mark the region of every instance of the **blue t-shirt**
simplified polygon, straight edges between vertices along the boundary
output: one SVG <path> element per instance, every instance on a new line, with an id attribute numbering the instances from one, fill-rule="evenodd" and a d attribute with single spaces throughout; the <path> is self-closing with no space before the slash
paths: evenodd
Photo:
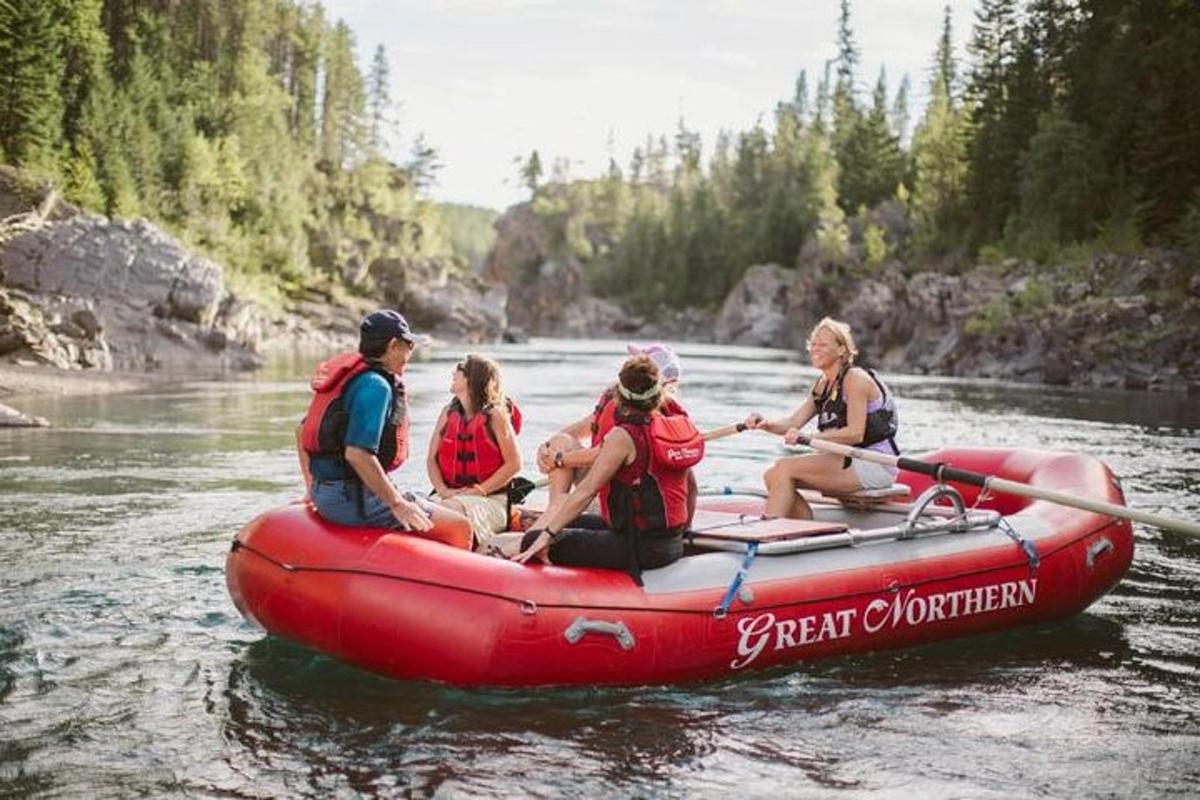
<path id="1" fill-rule="evenodd" d="M 392 390 L 385 378 L 376 372 L 368 371 L 354 378 L 345 389 L 342 400 L 348 416 L 345 445 L 358 447 L 378 454 L 383 429 L 392 409 Z M 342 465 L 338 460 L 327 458 L 312 458 L 310 464 L 310 469 L 315 480 L 340 480 L 344 478 Z"/>

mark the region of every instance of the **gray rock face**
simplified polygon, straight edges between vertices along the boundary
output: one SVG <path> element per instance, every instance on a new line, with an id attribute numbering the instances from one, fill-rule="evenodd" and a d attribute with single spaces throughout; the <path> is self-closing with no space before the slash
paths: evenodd
<path id="1" fill-rule="evenodd" d="M 644 321 L 628 314 L 617 305 L 607 300 L 593 296 L 588 292 L 581 266 L 575 261 L 552 261 L 541 262 L 534 277 L 511 284 L 507 306 L 509 325 L 541 335 L 576 337 L 602 336 L 629 333 L 641 327 Z"/>
<path id="2" fill-rule="evenodd" d="M 1089 285 L 1101 286 L 1106 273 L 1121 276 L 1113 285 L 1143 291 L 1113 295 L 1074 280 L 1059 286 L 1046 286 L 1029 265 L 1012 262 L 1011 269 L 1031 271 L 1002 279 L 986 268 L 963 273 L 921 272 L 905 277 L 897 265 L 886 266 L 872 278 L 832 277 L 817 266 L 792 271 L 772 266 L 752 267 L 728 296 L 714 330 L 718 342 L 802 348 L 804 338 L 817 320 L 826 315 L 844 320 L 852 326 L 863 363 L 884 368 L 950 375 L 1004 378 L 1065 385 L 1123 386 L 1127 388 L 1194 387 L 1200 386 L 1200 337 L 1195 335 L 1200 314 L 1200 299 L 1191 296 L 1169 308 L 1160 306 L 1149 292 L 1161 284 L 1167 257 L 1102 257 L 1094 263 Z M 1022 297 L 1063 297 L 1039 307 L 1020 309 Z"/>
<path id="3" fill-rule="evenodd" d="M 381 259 L 372 265 L 371 274 L 385 304 L 400 310 L 417 329 L 451 341 L 474 343 L 490 343 L 499 341 L 508 326 L 507 312 L 508 290 L 502 283 L 490 282 L 476 276 L 452 276 L 449 265 L 436 258 L 410 262 L 394 259 Z"/>
<path id="4" fill-rule="evenodd" d="M 750 346 L 779 346 L 787 339 L 795 273 L 773 264 L 751 266 L 741 280 L 727 296 L 714 323 L 714 336 L 718 342 Z"/>
<path id="5" fill-rule="evenodd" d="M 211 326 L 224 291 L 221 267 L 187 252 L 181 244 L 145 220 L 114 222 L 92 215 L 81 215 L 21 236 L 8 243 L 4 253 L 5 284 L 34 293 L 112 299 L 136 309 L 166 308 L 169 317 Z"/>
<path id="6" fill-rule="evenodd" d="M 638 338 L 712 340 L 713 315 L 711 311 L 698 309 L 676 310 L 663 309 L 646 316 L 631 313 L 616 303 L 592 295 L 585 279 L 582 265 L 575 256 L 562 256 L 562 247 L 553 247 L 528 202 L 509 208 L 496 222 L 497 237 L 484 268 L 485 278 L 508 285 L 507 319 L 509 335 L 518 339 L 529 334 L 549 336 L 594 337 L 628 336 Z M 596 226 L 588 226 L 583 235 L 591 252 L 602 252 L 613 245 Z"/>
<path id="7" fill-rule="evenodd" d="M 220 265 L 190 253 L 177 241 L 145 220 L 112 222 L 100 216 L 82 214 L 22 234 L 6 242 L 0 256 L 5 295 L 0 300 L 0 351 L 63 368 L 249 368 L 260 362 L 257 353 L 268 321 L 264 312 L 226 292 Z"/>
<path id="8" fill-rule="evenodd" d="M 419 330 L 428 330 L 438 337 L 460 342 L 489 343 L 498 341 L 507 327 L 507 288 L 499 284 L 456 283 L 440 287 L 422 286 L 412 288 L 397 306 L 402 309 L 412 324 Z"/>

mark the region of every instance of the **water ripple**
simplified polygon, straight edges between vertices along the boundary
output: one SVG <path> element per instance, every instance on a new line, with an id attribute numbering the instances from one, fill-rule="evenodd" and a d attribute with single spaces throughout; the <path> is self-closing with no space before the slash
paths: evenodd
<path id="1" fill-rule="evenodd" d="M 50 416 L 61 429 L 0 433 L 0 796 L 105 797 L 184 795 L 243 797 L 418 796 L 856 797 L 879 796 L 1062 797 L 1195 796 L 1200 788 L 1200 541 L 1137 525 L 1137 557 L 1128 576 L 1112 594 L 1070 621 L 916 648 L 817 662 L 694 686 L 526 691 L 465 691 L 429 684 L 385 680 L 263 634 L 236 615 L 226 594 L 222 567 L 232 532 L 258 513 L 300 495 L 291 435 L 307 397 L 303 385 L 276 369 L 264 377 L 119 398 L 49 398 L 31 403 L 30 412 Z M 1134 507 L 1200 519 L 1200 410 L 1184 398 L 895 376 L 892 384 L 903 405 L 902 447 L 919 450 L 955 444 L 1044 447 L 1091 452 L 1115 468 Z M 703 428 L 739 419 L 751 410 L 781 414 L 794 408 L 813 376 L 788 352 L 684 346 L 686 404 Z M 521 400 L 527 421 L 525 450 L 587 409 L 624 352 L 616 343 L 542 342 L 500 349 L 509 389 Z M 708 486 L 752 484 L 781 448 L 770 436 L 745 435 L 713 444 L 700 478 Z M 457 353 L 438 351 L 411 369 L 414 443 L 423 448 Z M 422 458 L 402 468 L 400 481 L 425 486 Z"/>

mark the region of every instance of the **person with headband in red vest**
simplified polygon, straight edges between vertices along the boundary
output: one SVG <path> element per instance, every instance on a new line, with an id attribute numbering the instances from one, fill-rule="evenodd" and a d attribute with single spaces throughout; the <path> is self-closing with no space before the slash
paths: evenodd
<path id="1" fill-rule="evenodd" d="M 539 447 L 537 454 L 538 467 L 548 478 L 549 495 L 546 513 L 550 513 L 560 505 L 576 482 L 580 480 L 597 457 L 605 435 L 614 427 L 614 417 L 617 407 L 617 386 L 614 382 L 601 393 L 590 413 L 557 432 Z M 687 416 L 687 412 L 677 398 L 678 385 L 682 375 L 680 361 L 674 350 L 665 344 L 655 343 L 644 345 L 629 343 L 626 348 L 628 356 L 645 355 L 657 365 L 663 389 L 663 402 L 660 409 L 661 414 Z M 583 438 L 591 436 L 588 446 L 584 447 Z M 694 489 L 694 477 L 689 477 Z"/>
<path id="2" fill-rule="evenodd" d="M 297 435 L 299 459 L 311 502 L 320 516 L 336 524 L 359 527 L 380 527 L 411 531 L 458 547 L 471 547 L 470 522 L 462 515 L 395 488 L 387 476 L 407 459 L 409 422 L 407 398 L 403 374 L 415 347 L 428 339 L 412 331 L 404 317 L 394 310 L 379 310 L 367 316 L 360 325 L 359 351 L 340 354 L 320 364 L 311 382 L 314 395 Z"/>
<path id="3" fill-rule="evenodd" d="M 704 457 L 705 441 L 686 414 L 665 415 L 663 409 L 669 398 L 657 364 L 647 355 L 631 356 L 622 367 L 616 384 L 614 426 L 607 434 L 587 474 L 559 506 L 543 515 L 524 536 L 514 561 L 523 562 L 535 558 L 561 565 L 598 567 L 628 571 L 639 583 L 641 570 L 663 567 L 682 557 L 684 536 L 691 519 L 689 472 Z M 604 528 L 572 527 L 595 495 L 599 496 Z"/>
<path id="4" fill-rule="evenodd" d="M 503 393 L 499 365 L 490 358 L 472 354 L 454 366 L 451 381 L 452 399 L 440 414 L 429 442 L 426 462 L 428 477 L 442 505 L 464 515 L 470 520 L 476 549 L 482 549 L 494 535 L 508 529 L 510 508 L 508 498 L 509 484 L 522 467 L 522 458 L 516 441 L 521 425 L 520 409 Z"/>

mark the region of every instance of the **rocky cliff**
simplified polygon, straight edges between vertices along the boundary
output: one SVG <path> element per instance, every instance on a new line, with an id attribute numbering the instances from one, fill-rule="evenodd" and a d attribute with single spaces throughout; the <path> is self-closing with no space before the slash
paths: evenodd
<path id="1" fill-rule="evenodd" d="M 360 317 L 376 305 L 389 304 L 405 310 L 414 322 L 442 338 L 457 341 L 497 341 L 506 327 L 506 287 L 477 278 L 457 276 L 436 260 L 373 264 L 374 296 L 358 296 L 313 286 L 293 293 L 281 309 L 269 309 L 230 290 L 220 265 L 198 255 L 147 220 L 118 221 L 82 212 L 58 201 L 53 192 L 33 187 L 12 169 L 0 169 L 0 360 L 25 364 L 45 364 L 64 369 L 134 370 L 184 368 L 192 371 L 243 370 L 257 367 L 268 350 L 302 345 L 330 348 L 353 340 Z"/>
<path id="2" fill-rule="evenodd" d="M 508 289 L 506 311 L 510 338 L 519 338 L 527 334 L 556 337 L 627 337 L 709 341 L 714 312 L 702 309 L 664 309 L 652 318 L 632 313 L 617 302 L 593 295 L 588 284 L 583 262 L 550 243 L 529 204 L 523 203 L 509 208 L 496 222 L 497 238 L 486 260 L 484 274 L 487 279 L 506 285 Z M 596 240 L 591 246 L 599 250 L 605 244 Z"/>
<path id="3" fill-rule="evenodd" d="M 1148 253 L 1136 256 L 1099 256 L 1075 270 L 1075 279 L 1046 277 L 1061 274 L 1014 261 L 995 267 L 979 267 L 962 274 L 922 271 L 907 275 L 894 263 L 873 276 L 855 278 L 840 274 L 767 265 L 753 266 L 725 300 L 713 330 L 719 342 L 801 349 L 811 325 L 827 314 L 849 322 L 866 360 L 885 369 L 946 375 L 999 378 L 1063 385 L 1200 390 L 1200 278 L 1175 253 Z"/>
<path id="4" fill-rule="evenodd" d="M 119 222 L 80 213 L 64 221 L 42 225 L 10 237 L 0 254 L 0 355 L 31 360 L 64 368 L 136 369 L 196 364 L 197 360 L 225 368 L 242 369 L 256 367 L 269 319 L 259 307 L 225 290 L 221 266 L 193 254 L 145 220 Z"/>
<path id="5" fill-rule="evenodd" d="M 532 209 L 526 204 L 512 207 L 497 223 L 498 238 L 486 264 L 490 275 L 509 284 L 508 320 L 531 333 L 550 336 L 647 337 L 801 349 L 813 324 L 827 314 L 852 324 L 865 360 L 888 370 L 960 376 L 1002 378 L 1055 384 L 1200 391 L 1200 270 L 1180 253 L 1151 251 L 1136 255 L 1096 255 L 1075 264 L 1039 265 L 1014 259 L 964 269 L 941 263 L 924 268 L 894 260 L 870 264 L 860 221 L 850 226 L 847 252 L 835 262 L 821 256 L 813 241 L 806 242 L 793 269 L 769 264 L 750 267 L 716 312 L 704 309 L 666 310 L 652 318 L 632 314 L 612 300 L 594 297 L 588 289 L 586 264 L 550 245 Z M 904 210 L 892 202 L 872 210 L 865 220 L 880 230 L 893 253 L 911 235 Z M 594 252 L 603 252 L 603 243 L 595 242 Z"/>

